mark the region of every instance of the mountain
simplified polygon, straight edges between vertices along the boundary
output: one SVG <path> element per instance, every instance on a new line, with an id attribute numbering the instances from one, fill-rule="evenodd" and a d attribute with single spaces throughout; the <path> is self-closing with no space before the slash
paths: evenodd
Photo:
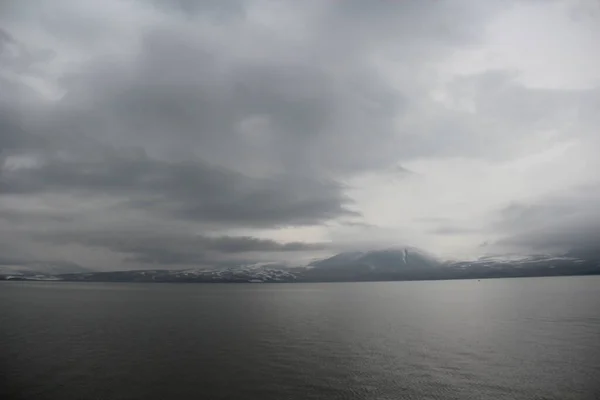
<path id="1" fill-rule="evenodd" d="M 572 252 L 560 255 L 539 255 L 517 256 L 488 256 L 468 261 L 454 261 L 446 263 L 448 274 L 453 277 L 466 279 L 474 277 L 479 278 L 518 277 L 551 276 L 584 275 L 600 275 L 600 258 L 574 257 Z"/>
<path id="2" fill-rule="evenodd" d="M 561 276 L 574 275 L 600 275 L 600 259 L 595 252 L 576 250 L 561 255 L 487 256 L 471 260 L 442 261 L 422 250 L 410 246 L 378 250 L 345 252 L 298 267 L 291 267 L 283 264 L 267 263 L 216 269 L 156 270 L 146 270 L 95 272 L 87 271 L 76 265 L 32 265 L 24 267 L 0 267 L 0 279 L 21 280 L 44 280 L 122 282 L 239 283 L 246 282 L 264 283 L 279 282 L 391 281 L 414 280 L 473 279 L 511 277 Z"/>
<path id="3" fill-rule="evenodd" d="M 428 274 L 442 265 L 436 258 L 422 250 L 412 247 L 402 247 L 362 252 L 345 252 L 325 259 L 312 262 L 302 276 L 305 280 L 323 280 L 327 281 L 340 280 L 344 281 L 351 280 L 386 280 L 417 275 Z"/>
<path id="4" fill-rule="evenodd" d="M 310 265 L 317 268 L 326 268 L 347 267 L 351 265 L 359 265 L 367 267 L 371 270 L 395 270 L 399 268 L 427 268 L 439 266 L 440 262 L 433 256 L 420 249 L 412 247 L 403 247 L 399 248 L 394 248 L 361 252 L 344 252 L 322 260 L 312 262 Z"/>
<path id="5" fill-rule="evenodd" d="M 272 282 L 294 282 L 296 279 L 296 275 L 279 267 L 275 264 L 269 264 L 267 265 L 247 265 L 223 269 L 152 270 L 113 271 L 107 272 L 98 272 L 79 274 L 65 274 L 56 276 L 60 279 L 70 281 L 96 281 L 119 282 L 173 282 L 206 283 L 224 283 L 247 282 L 261 283 Z"/>

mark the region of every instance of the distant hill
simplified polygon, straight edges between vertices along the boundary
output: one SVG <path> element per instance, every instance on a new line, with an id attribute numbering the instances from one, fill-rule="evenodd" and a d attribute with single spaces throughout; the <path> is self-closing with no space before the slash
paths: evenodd
<path id="1" fill-rule="evenodd" d="M 90 270 L 74 263 L 58 262 L 56 263 L 32 263 L 25 265 L 0 265 L 0 275 L 7 276 L 28 276 L 41 275 L 39 276 L 56 275 L 74 273 L 81 273 L 90 272 Z"/>
<path id="2" fill-rule="evenodd" d="M 381 250 L 345 252 L 320 260 L 316 260 L 305 266 L 290 267 L 283 264 L 270 263 L 210 269 L 162 270 L 147 270 L 92 272 L 75 265 L 32 265 L 24 267 L 0 267 L 0 279 L 21 280 L 41 280 L 126 282 L 226 283 L 251 282 L 260 283 L 291 282 L 384 281 L 461 279 L 477 279 L 511 277 L 558 276 L 575 275 L 600 275 L 600 257 L 596 257 L 594 252 L 574 251 L 561 255 L 499 256 L 488 256 L 470 260 L 442 261 L 422 250 L 412 247 L 399 247 Z"/>

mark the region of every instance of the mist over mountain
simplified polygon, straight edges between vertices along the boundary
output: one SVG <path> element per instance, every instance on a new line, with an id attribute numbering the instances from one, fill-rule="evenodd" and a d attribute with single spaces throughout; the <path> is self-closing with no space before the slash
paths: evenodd
<path id="1" fill-rule="evenodd" d="M 415 247 L 398 247 L 392 248 L 367 251 L 346 252 L 340 253 L 331 257 L 310 263 L 307 270 L 303 275 L 309 280 L 366 280 L 381 279 L 386 280 L 398 275 L 421 273 L 440 267 L 442 263 L 433 256 Z"/>
<path id="2" fill-rule="evenodd" d="M 366 251 L 348 251 L 301 265 L 273 262 L 227 266 L 202 267 L 179 270 L 156 269 L 109 271 L 90 271 L 76 266 L 20 267 L 0 267 L 0 279 L 9 280 L 55 280 L 78 281 L 147 282 L 229 283 L 325 282 L 431 280 L 456 279 L 477 279 L 511 277 L 555 276 L 578 275 L 593 275 L 600 274 L 600 256 L 591 249 L 584 250 L 580 249 L 563 254 L 513 255 L 503 255 L 485 256 L 469 260 L 442 260 L 423 250 L 413 247 L 395 247 Z"/>
<path id="3" fill-rule="evenodd" d="M 372 270 L 393 270 L 399 268 L 426 268 L 438 266 L 440 262 L 436 257 L 422 250 L 415 247 L 396 247 L 392 248 L 368 251 L 344 252 L 325 259 L 312 262 L 310 265 L 319 268 L 330 268 L 343 267 L 347 268 L 350 265 L 364 266 Z"/>

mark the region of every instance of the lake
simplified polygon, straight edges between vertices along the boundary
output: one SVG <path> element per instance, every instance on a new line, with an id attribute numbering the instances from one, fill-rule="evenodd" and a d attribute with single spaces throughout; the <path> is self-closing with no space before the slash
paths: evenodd
<path id="1" fill-rule="evenodd" d="M 0 398 L 5 399 L 471 399 L 592 399 L 600 397 L 600 277 L 536 278 L 414 282 L 292 284 L 138 284 L 35 282 L 0 282 Z"/>

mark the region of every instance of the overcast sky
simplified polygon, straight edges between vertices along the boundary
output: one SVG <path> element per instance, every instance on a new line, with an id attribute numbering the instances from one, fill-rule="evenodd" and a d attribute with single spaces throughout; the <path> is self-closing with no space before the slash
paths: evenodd
<path id="1" fill-rule="evenodd" d="M 599 243 L 600 225 L 600 2 L 593 0 L 401 0 L 250 0 L 1 0 L 0 5 L 0 265 L 68 262 L 99 269 L 174 268 L 275 260 L 303 260 L 353 248 L 413 245 L 443 257 L 466 257 L 493 251 L 522 252 L 555 251 Z"/>

